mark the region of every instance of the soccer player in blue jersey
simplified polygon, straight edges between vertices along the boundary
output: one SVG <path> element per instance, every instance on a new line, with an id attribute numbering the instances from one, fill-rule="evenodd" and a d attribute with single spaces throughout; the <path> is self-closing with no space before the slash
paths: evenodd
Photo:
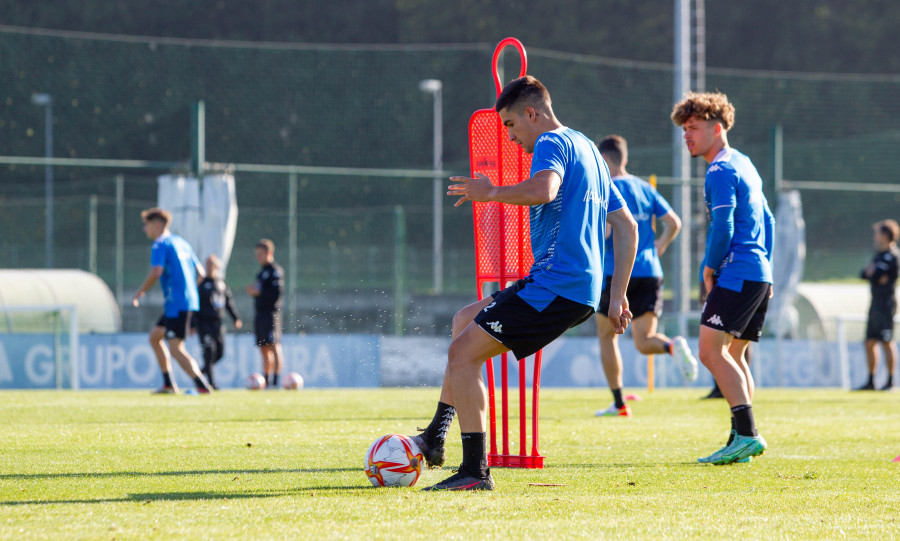
<path id="1" fill-rule="evenodd" d="M 458 413 L 464 458 L 456 474 L 425 490 L 493 490 L 494 483 L 487 465 L 485 414 L 488 400 L 481 370 L 485 360 L 511 350 L 518 360 L 530 356 L 574 326 L 592 317 L 600 302 L 605 223 L 614 225 L 613 241 L 618 255 L 612 279 L 608 319 L 615 332 L 623 333 L 631 318 L 625 293 L 636 250 L 636 224 L 610 181 L 608 170 L 594 144 L 582 134 L 559 123 L 552 110 L 550 96 L 542 83 L 530 75 L 507 83 L 494 105 L 511 141 L 533 155 L 531 177 L 513 186 L 494 186 L 488 177 L 480 173 L 474 178 L 452 177 L 448 195 L 457 196 L 456 207 L 468 201 L 493 201 L 530 207 L 530 230 L 534 263 L 527 277 L 485 299 L 471 304 L 456 313 L 453 320 L 453 335 L 438 408 L 430 425 L 414 438 L 431 468 L 444 463 L 444 439 L 454 415 Z"/>
<path id="2" fill-rule="evenodd" d="M 732 431 L 725 448 L 697 460 L 702 463 L 723 464 L 746 461 L 763 453 L 768 445 L 757 432 L 752 409 L 754 382 L 744 355 L 750 341 L 757 342 L 761 334 L 768 302 L 772 294 L 772 259 L 775 222 L 762 191 L 762 181 L 755 167 L 747 156 L 728 146 L 727 133 L 734 123 L 734 107 L 723 93 L 691 93 L 674 107 L 671 117 L 675 124 L 683 128 L 686 145 L 692 157 L 702 157 L 709 164 L 705 181 L 705 200 L 710 220 L 705 257 L 701 266 L 703 282 L 708 295 L 702 311 L 699 339 L 700 361 L 710 370 L 730 407 L 732 415 Z"/>
<path id="3" fill-rule="evenodd" d="M 169 232 L 168 226 L 171 221 L 171 214 L 164 209 L 152 208 L 142 212 L 143 229 L 148 238 L 154 241 L 151 250 L 151 268 L 145 280 L 131 301 L 136 308 L 140 300 L 158 280 L 165 295 L 164 312 L 150 333 L 150 341 L 163 375 L 163 386 L 155 392 L 161 394 L 175 394 L 178 390 L 171 376 L 171 365 L 170 354 L 194 380 L 199 393 L 209 393 L 212 389 L 196 362 L 186 349 L 184 343 L 190 324 L 191 313 L 199 310 L 199 298 L 197 279 L 205 276 L 205 271 L 188 243 L 182 238 Z M 167 342 L 168 350 L 163 343 L 164 338 Z"/>
<path id="4" fill-rule="evenodd" d="M 638 231 L 637 253 L 626 292 L 629 308 L 632 314 L 631 333 L 637 350 L 643 354 L 670 354 L 677 360 L 686 379 L 691 382 L 697 378 L 697 362 L 683 337 L 670 338 L 657 331 L 658 319 L 662 311 L 663 273 L 659 258 L 677 235 L 681 227 L 680 219 L 667 202 L 651 184 L 626 172 L 628 160 L 627 141 L 619 135 L 609 135 L 601 140 L 597 146 L 610 171 L 612 181 L 637 223 Z M 598 313 L 595 317 L 603 369 L 613 396 L 611 407 L 596 411 L 594 416 L 631 416 L 631 410 L 622 395 L 622 359 L 618 344 L 618 336 L 606 317 L 601 315 L 607 312 L 610 299 L 610 287 L 614 265 L 614 247 L 611 241 L 611 228 L 607 232 L 607 238 L 604 265 L 605 280 Z M 663 227 L 658 237 L 653 228 L 653 218 L 658 218 Z"/>

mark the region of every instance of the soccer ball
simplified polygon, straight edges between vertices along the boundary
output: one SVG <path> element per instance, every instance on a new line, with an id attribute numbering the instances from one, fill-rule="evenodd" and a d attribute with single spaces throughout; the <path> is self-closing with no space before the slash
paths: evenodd
<path id="1" fill-rule="evenodd" d="M 411 438 L 404 435 L 394 434 L 380 437 L 374 441 L 366 453 L 364 459 L 364 468 L 366 476 L 374 487 L 409 487 L 415 485 L 421 474 L 424 457 L 421 451 Z"/>
<path id="2" fill-rule="evenodd" d="M 282 384 L 284 389 L 294 390 L 303 388 L 304 384 L 303 378 L 300 374 L 295 372 L 290 372 L 284 379 Z"/>
<path id="3" fill-rule="evenodd" d="M 248 376 L 247 381 L 247 388 L 251 390 L 263 390 L 266 386 L 266 380 L 260 373 L 255 373 Z"/>

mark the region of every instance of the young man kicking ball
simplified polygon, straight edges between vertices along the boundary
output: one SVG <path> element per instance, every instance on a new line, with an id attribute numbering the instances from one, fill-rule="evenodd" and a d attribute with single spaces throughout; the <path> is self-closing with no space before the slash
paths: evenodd
<path id="1" fill-rule="evenodd" d="M 670 354 L 677 360 L 686 380 L 693 381 L 697 378 L 697 362 L 683 337 L 670 338 L 657 331 L 658 319 L 662 311 L 663 274 L 659 258 L 681 230 L 681 221 L 664 198 L 648 182 L 627 173 L 625 168 L 628 161 L 627 142 L 622 136 L 610 135 L 598 142 L 598 148 L 609 168 L 613 184 L 622 197 L 637 223 L 638 233 L 638 246 L 634 265 L 626 292 L 629 308 L 633 316 L 631 331 L 636 348 L 642 354 Z M 603 369 L 613 396 L 611 407 L 596 411 L 594 416 L 631 416 L 631 410 L 622 396 L 622 359 L 618 344 L 618 336 L 604 314 L 608 311 L 615 249 L 609 239 L 609 229 L 604 262 L 605 277 L 599 312 L 595 317 Z M 653 228 L 653 218 L 658 218 L 664 227 L 658 238 Z"/>
<path id="2" fill-rule="evenodd" d="M 533 155 L 531 177 L 513 186 L 494 186 L 486 175 L 477 174 L 475 178 L 452 177 L 448 195 L 459 196 L 456 207 L 467 201 L 493 201 L 530 207 L 530 230 L 534 263 L 528 276 L 488 298 L 465 307 L 453 317 L 453 335 L 439 403 L 432 423 L 414 439 L 424 453 L 429 468 L 443 465 L 446 432 L 456 413 L 459 417 L 463 451 L 463 460 L 456 474 L 425 490 L 493 490 L 494 483 L 487 465 L 485 414 L 488 402 L 481 370 L 485 360 L 511 350 L 520 361 L 538 351 L 570 328 L 588 319 L 598 307 L 601 288 L 605 222 L 614 225 L 614 245 L 618 255 L 612 279 L 608 320 L 617 333 L 623 333 L 630 319 L 625 292 L 636 249 L 636 224 L 612 184 L 607 169 L 593 143 L 582 134 L 562 125 L 555 117 L 547 89 L 535 77 L 525 76 L 508 83 L 494 105 L 511 141 Z"/>
<path id="3" fill-rule="evenodd" d="M 764 452 L 768 446 L 756 429 L 752 408 L 754 382 L 744 355 L 750 341 L 757 342 L 761 334 L 768 302 L 772 294 L 772 258 L 774 234 L 774 218 L 763 195 L 761 177 L 748 157 L 729 146 L 726 133 L 734 124 L 734 107 L 722 93 L 692 93 L 674 107 L 671 117 L 675 124 L 683 128 L 685 143 L 692 157 L 703 157 L 708 164 L 705 182 L 705 200 L 710 220 L 705 257 L 702 266 L 702 278 L 708 295 L 702 311 L 699 338 L 700 361 L 710 370 L 730 407 L 732 416 L 732 431 L 725 447 L 706 457 L 697 460 L 702 463 L 723 464 L 745 461 Z"/>

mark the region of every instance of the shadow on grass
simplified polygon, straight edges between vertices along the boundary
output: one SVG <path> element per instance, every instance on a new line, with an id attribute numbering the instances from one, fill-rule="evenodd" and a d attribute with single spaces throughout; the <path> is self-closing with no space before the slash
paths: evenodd
<path id="1" fill-rule="evenodd" d="M 85 504 L 124 503 L 128 502 L 149 504 L 160 501 L 191 501 L 214 500 L 220 501 L 242 499 L 271 498 L 307 493 L 311 495 L 317 492 L 340 491 L 357 491 L 374 489 L 369 485 L 346 486 L 301 487 L 279 491 L 266 491 L 246 493 L 204 491 L 196 492 L 139 493 L 135 493 L 117 498 L 77 499 L 0 501 L 0 506 L 44 505 L 65 504 Z"/>
<path id="2" fill-rule="evenodd" d="M 0 480 L 54 479 L 59 478 L 87 478 L 138 477 L 161 477 L 195 475 L 229 475 L 254 474 L 258 475 L 292 473 L 333 473 L 358 471 L 362 468 L 355 467 L 351 468 L 345 467 L 338 468 L 311 468 L 289 469 L 239 469 L 217 470 L 196 470 L 149 472 L 131 471 L 109 472 L 88 472 L 52 473 L 6 474 L 0 475 Z"/>

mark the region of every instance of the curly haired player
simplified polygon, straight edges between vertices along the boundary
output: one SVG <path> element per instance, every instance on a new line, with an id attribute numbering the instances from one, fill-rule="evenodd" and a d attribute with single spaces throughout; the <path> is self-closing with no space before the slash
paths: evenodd
<path id="1" fill-rule="evenodd" d="M 725 447 L 706 457 L 697 460 L 702 463 L 723 464 L 746 461 L 763 453 L 768 445 L 756 429 L 752 408 L 754 382 L 744 355 L 750 341 L 759 341 L 769 299 L 772 294 L 772 259 L 775 222 L 762 191 L 762 180 L 749 157 L 728 146 L 727 133 L 734 124 L 735 109 L 723 93 L 691 93 L 674 107 L 671 117 L 675 124 L 683 128 L 685 143 L 692 157 L 702 157 L 709 164 L 705 181 L 705 200 L 710 220 L 705 257 L 702 266 L 702 279 L 708 295 L 702 311 L 699 338 L 699 356 L 702 363 L 710 370 L 730 407 L 732 415 L 732 431 Z"/>

